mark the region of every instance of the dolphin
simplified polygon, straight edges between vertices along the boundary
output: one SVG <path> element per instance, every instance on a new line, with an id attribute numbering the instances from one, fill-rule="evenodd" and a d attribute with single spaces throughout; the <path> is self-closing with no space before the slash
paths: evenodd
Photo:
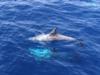
<path id="1" fill-rule="evenodd" d="M 36 41 L 42 41 L 46 42 L 53 41 L 59 41 L 63 40 L 68 41 L 75 41 L 76 39 L 72 37 L 68 36 L 58 33 L 57 32 L 57 28 L 53 28 L 50 33 L 46 34 L 44 34 L 44 33 L 36 36 L 30 37 L 29 40 Z"/>

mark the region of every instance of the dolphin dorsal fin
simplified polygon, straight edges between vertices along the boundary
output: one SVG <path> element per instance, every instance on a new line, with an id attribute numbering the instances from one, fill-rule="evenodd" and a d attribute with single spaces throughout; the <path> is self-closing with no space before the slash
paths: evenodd
<path id="1" fill-rule="evenodd" d="M 55 29 L 54 27 L 50 33 L 50 35 L 56 35 L 57 33 L 57 28 L 55 26 Z"/>

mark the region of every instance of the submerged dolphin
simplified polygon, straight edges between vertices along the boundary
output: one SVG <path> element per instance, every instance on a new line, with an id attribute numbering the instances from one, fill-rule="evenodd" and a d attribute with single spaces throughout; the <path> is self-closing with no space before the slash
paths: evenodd
<path id="1" fill-rule="evenodd" d="M 72 37 L 68 36 L 66 36 L 62 34 L 57 33 L 57 28 L 53 28 L 53 29 L 50 33 L 46 34 L 42 34 L 29 38 L 29 40 L 36 41 L 57 41 L 62 40 L 71 41 L 75 41 L 76 39 Z"/>

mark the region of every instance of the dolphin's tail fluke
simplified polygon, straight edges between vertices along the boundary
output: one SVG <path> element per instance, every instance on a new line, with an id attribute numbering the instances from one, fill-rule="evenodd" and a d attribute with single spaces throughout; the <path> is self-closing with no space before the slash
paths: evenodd
<path id="1" fill-rule="evenodd" d="M 77 45 L 81 47 L 85 47 L 83 46 L 85 45 L 83 41 L 85 41 L 81 39 L 77 39 L 76 42 Z"/>
<path id="2" fill-rule="evenodd" d="M 52 35 L 58 34 L 57 33 L 57 28 L 55 26 L 49 34 Z"/>

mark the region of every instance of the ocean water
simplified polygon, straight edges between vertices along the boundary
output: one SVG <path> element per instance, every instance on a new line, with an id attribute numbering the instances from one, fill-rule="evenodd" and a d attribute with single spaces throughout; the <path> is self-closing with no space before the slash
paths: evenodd
<path id="1" fill-rule="evenodd" d="M 100 1 L 98 0 L 0 0 L 0 75 L 99 75 L 100 73 Z M 43 33 L 48 33 L 55 27 L 57 27 L 57 32 L 66 35 L 71 36 L 77 39 L 81 39 L 85 46 L 81 47 L 76 43 L 74 42 L 61 41 L 49 42 L 50 43 L 39 42 L 29 41 L 28 38 Z M 36 47 L 40 47 L 51 48 L 49 49 L 53 52 L 53 56 L 49 59 L 37 60 L 30 54 L 29 48 L 34 48 Z"/>

